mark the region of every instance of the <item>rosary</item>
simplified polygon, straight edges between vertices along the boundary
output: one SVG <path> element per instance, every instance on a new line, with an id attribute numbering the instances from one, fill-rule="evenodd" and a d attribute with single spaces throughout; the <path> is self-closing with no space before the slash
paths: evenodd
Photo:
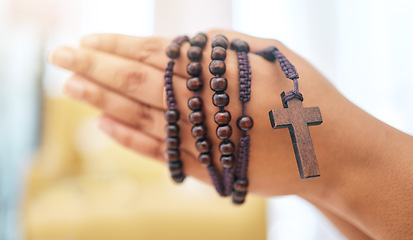
<path id="1" fill-rule="evenodd" d="M 253 119 L 247 115 L 247 104 L 251 97 L 251 68 L 248 56 L 249 46 L 245 40 L 235 39 L 230 44 L 227 38 L 221 34 L 215 35 L 212 39 L 212 49 L 209 70 L 213 76 L 209 81 L 210 88 L 214 93 L 212 99 L 213 104 L 218 108 L 214 116 L 214 120 L 217 125 L 216 135 L 219 140 L 220 161 L 222 168 L 222 175 L 218 170 L 217 166 L 213 163 L 211 151 L 212 145 L 207 136 L 208 130 L 204 123 L 205 117 L 203 110 L 203 101 L 199 94 L 203 87 L 203 80 L 201 76 L 202 68 L 201 61 L 204 49 L 207 43 L 207 36 L 202 32 L 190 39 L 186 36 L 180 36 L 174 39 L 165 52 L 170 59 L 165 70 L 164 80 L 167 108 L 165 112 L 165 118 L 168 123 L 166 127 L 167 138 L 166 140 L 167 150 L 165 154 L 172 179 L 178 183 L 184 182 L 185 176 L 182 170 L 182 162 L 180 158 L 179 143 L 179 128 L 178 121 L 180 117 L 173 91 L 173 69 L 175 61 L 180 55 L 180 46 L 187 41 L 191 44 L 186 55 L 190 61 L 186 68 L 189 75 L 187 82 L 187 87 L 189 91 L 193 92 L 193 96 L 188 100 L 187 105 L 190 110 L 189 120 L 193 125 L 191 133 L 196 140 L 195 147 L 199 153 L 198 160 L 207 170 L 214 186 L 220 196 L 232 196 L 233 204 L 241 204 L 245 202 L 248 185 L 247 175 L 250 147 L 250 139 L 248 132 L 253 126 Z M 274 46 L 270 46 L 265 49 L 253 53 L 259 55 L 272 62 L 278 61 L 286 77 L 294 82 L 294 89 L 287 93 L 281 93 L 281 100 L 284 108 L 269 111 L 269 117 L 272 128 L 276 129 L 285 128 L 289 129 L 296 160 L 301 178 L 306 179 L 320 176 L 315 154 L 308 127 L 314 125 L 318 125 L 322 123 L 321 113 L 318 107 L 312 107 L 304 108 L 302 104 L 303 96 L 299 91 L 298 80 L 299 76 L 295 68 L 281 52 Z M 223 76 L 226 71 L 225 59 L 228 47 L 236 52 L 238 61 L 239 83 L 239 98 L 242 108 L 242 114 L 237 120 L 237 126 L 241 133 L 238 145 L 238 151 L 235 155 L 235 145 L 230 139 L 233 130 L 229 124 L 231 120 L 231 113 L 225 109 L 230 100 L 229 96 L 226 92 L 228 85 L 228 80 Z"/>

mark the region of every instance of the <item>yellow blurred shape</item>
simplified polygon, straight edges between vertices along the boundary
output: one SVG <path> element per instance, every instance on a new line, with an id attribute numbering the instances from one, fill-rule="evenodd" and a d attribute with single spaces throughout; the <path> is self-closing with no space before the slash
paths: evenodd
<path id="1" fill-rule="evenodd" d="M 219 198 L 212 188 L 189 178 L 179 187 L 170 182 L 166 168 L 159 163 L 145 158 L 118 145 L 98 130 L 94 122 L 97 112 L 89 107 L 64 99 L 46 99 L 42 143 L 38 155 L 30 170 L 23 216 L 26 239 L 57 240 L 63 239 L 90 240 L 97 239 L 101 240 L 118 239 L 126 240 L 147 239 L 198 239 L 265 239 L 265 204 L 263 200 L 249 195 L 246 205 L 239 207 L 233 206 L 228 199 Z"/>

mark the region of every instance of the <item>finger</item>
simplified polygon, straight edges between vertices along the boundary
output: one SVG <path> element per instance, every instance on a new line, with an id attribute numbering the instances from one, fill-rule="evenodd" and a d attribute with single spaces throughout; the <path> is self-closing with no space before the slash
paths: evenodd
<path id="1" fill-rule="evenodd" d="M 49 59 L 52 63 L 86 77 L 100 84 L 108 87 L 122 94 L 130 97 L 138 101 L 163 110 L 162 96 L 164 87 L 163 78 L 164 72 L 142 63 L 110 54 L 90 49 L 82 48 L 77 49 L 70 47 L 60 47 L 51 52 Z M 175 75 L 174 80 L 180 82 L 181 78 Z M 183 84 L 176 86 L 185 88 L 185 81 L 181 81 Z"/>
<path id="2" fill-rule="evenodd" d="M 99 127 L 106 133 L 118 142 L 126 147 L 131 149 L 146 156 L 166 162 L 164 154 L 166 147 L 163 141 L 160 141 L 148 135 L 137 129 L 135 129 L 120 122 L 115 119 L 108 116 L 104 116 L 99 119 Z M 207 171 L 197 162 L 197 158 L 191 152 L 181 148 L 181 158 L 184 163 L 183 166 L 183 170 L 185 174 L 189 173 L 203 181 L 211 184 Z"/>
<path id="3" fill-rule="evenodd" d="M 99 127 L 106 133 L 113 138 L 118 142 L 124 146 L 142 154 L 148 157 L 154 158 L 159 160 L 164 161 L 164 157 L 162 149 L 162 145 L 164 145 L 164 142 L 142 132 L 123 124 L 108 116 L 104 116 L 99 119 Z"/>
<path id="4" fill-rule="evenodd" d="M 92 48 L 119 55 L 146 63 L 162 69 L 166 65 L 169 60 L 165 53 L 166 48 L 170 43 L 172 39 L 156 37 L 139 37 L 116 34 L 92 34 L 84 37 L 81 41 L 81 45 L 85 47 Z M 217 34 L 224 34 L 230 41 L 237 38 L 243 39 L 250 43 L 251 51 L 261 50 L 271 45 L 281 46 L 282 45 L 278 40 L 259 38 L 233 31 L 223 30 L 217 30 L 208 31 L 207 33 L 210 43 L 213 36 Z M 183 49 L 181 53 L 185 52 Z"/>
<path id="5" fill-rule="evenodd" d="M 84 37 L 81 41 L 81 46 L 95 49 L 111 53 L 143 62 L 154 66 L 160 69 L 164 68 L 169 60 L 165 53 L 166 47 L 171 43 L 171 39 L 156 37 L 139 37 L 116 34 L 93 34 Z"/>
<path id="6" fill-rule="evenodd" d="M 85 102 L 100 109 L 107 114 L 133 127 L 138 129 L 147 134 L 158 139 L 166 139 L 164 127 L 166 123 L 164 120 L 164 113 L 160 110 L 152 108 L 148 105 L 136 102 L 128 98 L 126 98 L 112 91 L 110 91 L 98 85 L 79 75 L 74 75 L 67 80 L 64 89 L 65 93 L 74 98 Z"/>

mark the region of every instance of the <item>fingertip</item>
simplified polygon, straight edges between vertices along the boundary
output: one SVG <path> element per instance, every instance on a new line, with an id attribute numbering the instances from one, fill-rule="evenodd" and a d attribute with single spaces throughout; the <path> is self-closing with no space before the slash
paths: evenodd
<path id="1" fill-rule="evenodd" d="M 100 40 L 100 36 L 97 34 L 91 34 L 93 35 L 88 35 L 82 38 L 81 41 L 81 45 L 87 47 L 93 48 L 97 48 L 99 46 Z"/>
<path id="2" fill-rule="evenodd" d="M 65 46 L 60 46 L 50 51 L 47 58 L 49 62 L 55 65 L 62 67 L 67 67 L 72 65 L 74 61 L 74 55 L 73 48 Z"/>
<path id="3" fill-rule="evenodd" d="M 113 134 L 114 126 L 115 125 L 113 121 L 110 118 L 103 116 L 98 119 L 98 125 L 100 129 L 101 129 L 109 135 L 111 135 Z"/>

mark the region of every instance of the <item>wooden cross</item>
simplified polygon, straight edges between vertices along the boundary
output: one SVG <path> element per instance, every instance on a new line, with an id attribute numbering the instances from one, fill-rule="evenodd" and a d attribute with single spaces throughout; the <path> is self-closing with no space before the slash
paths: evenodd
<path id="1" fill-rule="evenodd" d="M 286 128 L 288 127 L 292 141 L 297 163 L 301 178 L 304 179 L 312 178 L 320 176 L 319 170 L 308 126 L 317 125 L 322 123 L 321 113 L 318 107 L 313 107 L 303 108 L 302 101 L 296 98 L 292 98 L 287 103 L 283 102 L 284 109 L 271 110 L 269 113 L 271 124 L 274 129 Z M 285 97 L 285 92 L 282 92 L 281 98 Z"/>

